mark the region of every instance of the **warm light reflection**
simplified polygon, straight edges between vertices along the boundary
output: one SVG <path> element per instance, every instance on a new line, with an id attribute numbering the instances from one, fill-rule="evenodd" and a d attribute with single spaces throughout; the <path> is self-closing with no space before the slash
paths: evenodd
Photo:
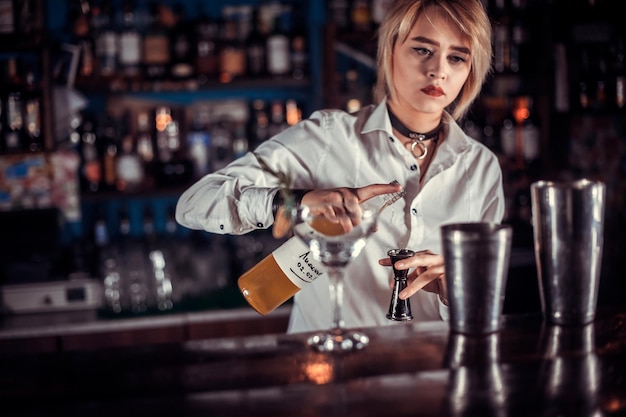
<path id="1" fill-rule="evenodd" d="M 616 412 L 625 408 L 626 408 L 626 401 L 621 398 L 617 397 L 608 397 L 604 402 L 603 400 L 602 408 L 604 411 L 611 412 Z"/>
<path id="2" fill-rule="evenodd" d="M 332 364 L 328 362 L 324 357 L 316 361 L 315 359 L 310 362 L 305 362 L 303 366 L 304 373 L 310 381 L 314 383 L 319 385 L 328 383 L 332 381 L 334 373 L 334 368 Z"/>

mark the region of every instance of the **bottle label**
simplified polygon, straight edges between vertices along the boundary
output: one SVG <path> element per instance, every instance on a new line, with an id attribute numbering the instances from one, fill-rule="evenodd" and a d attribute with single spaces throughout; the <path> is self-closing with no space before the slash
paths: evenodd
<path id="1" fill-rule="evenodd" d="M 327 271 L 320 262 L 314 259 L 308 246 L 297 237 L 293 237 L 273 252 L 274 259 L 285 274 L 294 284 L 300 288 L 305 287 Z"/>

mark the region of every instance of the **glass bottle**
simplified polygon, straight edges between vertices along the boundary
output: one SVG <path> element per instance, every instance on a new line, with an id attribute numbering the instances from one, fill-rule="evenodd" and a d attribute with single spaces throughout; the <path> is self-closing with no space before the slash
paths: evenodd
<path id="1" fill-rule="evenodd" d="M 192 119 L 191 126 L 187 134 L 187 147 L 193 166 L 194 178 L 200 178 L 210 172 L 210 155 L 209 151 L 211 144 L 211 135 L 209 129 L 209 122 L 210 116 L 208 106 L 200 105 L 194 112 Z"/>
<path id="2" fill-rule="evenodd" d="M 242 41 L 239 37 L 239 32 L 237 16 L 234 12 L 229 12 L 226 7 L 222 28 L 221 47 L 219 54 L 219 78 L 221 83 L 227 83 L 244 75 L 246 71 L 246 51 Z"/>
<path id="3" fill-rule="evenodd" d="M 267 70 L 270 76 L 277 78 L 282 78 L 288 76 L 291 70 L 290 42 L 287 31 L 287 27 L 289 16 L 288 12 L 282 11 L 274 20 L 274 24 L 273 31 L 267 36 Z"/>
<path id="4" fill-rule="evenodd" d="M 170 45 L 168 32 L 161 19 L 158 4 L 152 4 L 150 12 L 150 25 L 143 39 L 143 53 L 142 60 L 146 77 L 152 80 L 162 80 L 166 75 L 166 68 L 170 60 Z"/>
<path id="5" fill-rule="evenodd" d="M 75 13 L 72 17 L 74 42 L 76 42 L 80 50 L 80 55 L 77 73 L 79 78 L 89 78 L 93 76 L 95 72 L 95 46 L 91 27 L 92 17 L 92 13 L 89 1 L 81 0 Z"/>
<path id="6" fill-rule="evenodd" d="M 285 110 L 286 112 L 285 105 L 280 99 L 276 99 L 271 102 L 270 111 L 270 123 L 268 127 L 268 131 L 269 137 L 273 137 L 287 128 L 288 126 L 286 119 Z"/>
<path id="7" fill-rule="evenodd" d="M 290 57 L 291 75 L 293 79 L 300 80 L 304 78 L 308 73 L 307 64 L 308 66 L 308 52 L 307 37 L 304 29 L 306 26 L 300 17 L 295 26 L 290 41 Z"/>
<path id="8" fill-rule="evenodd" d="M 269 138 L 269 120 L 270 118 L 267 109 L 267 105 L 265 101 L 261 99 L 256 99 L 252 101 L 250 122 L 249 126 L 250 146 L 253 149 Z"/>
<path id="9" fill-rule="evenodd" d="M 115 163 L 116 189 L 121 192 L 130 193 L 136 192 L 141 189 L 144 179 L 144 168 L 140 157 L 136 151 L 135 141 L 132 135 L 128 133 L 121 139 L 121 151 L 116 160 Z"/>
<path id="10" fill-rule="evenodd" d="M 259 13 L 258 9 L 254 9 L 252 13 L 252 22 L 251 30 L 246 39 L 246 49 L 247 75 L 250 77 L 262 77 L 266 72 L 266 58 L 267 54 L 266 49 L 266 34 L 262 32 L 260 28 Z"/>
<path id="11" fill-rule="evenodd" d="M 24 111 L 25 145 L 26 149 L 32 152 L 38 152 L 44 150 L 44 144 L 42 128 L 42 92 L 33 70 L 27 70 L 25 77 L 25 82 Z"/>
<path id="12" fill-rule="evenodd" d="M 196 26 L 196 54 L 195 69 L 199 83 L 204 84 L 211 80 L 217 79 L 218 71 L 218 43 L 219 28 L 218 23 L 209 17 L 206 13 L 202 13 Z"/>
<path id="13" fill-rule="evenodd" d="M 135 3 L 131 0 L 124 0 L 123 13 L 122 19 L 123 23 L 122 28 L 118 40 L 118 58 L 119 64 L 124 76 L 129 77 L 135 77 L 139 75 L 140 71 L 140 65 L 142 57 L 142 41 L 140 33 L 137 27 L 137 22 L 135 18 Z"/>
<path id="14" fill-rule="evenodd" d="M 3 98 L 3 104 L 5 116 L 4 124 L 3 149 L 6 152 L 19 152 L 24 148 L 25 144 L 24 123 L 23 114 L 24 98 L 23 83 L 19 73 L 17 57 L 10 57 L 7 62 L 7 67 L 6 94 Z"/>
<path id="15" fill-rule="evenodd" d="M 103 0 L 94 24 L 94 29 L 96 57 L 97 61 L 98 75 L 102 77 L 110 77 L 114 75 L 117 69 L 117 55 L 118 53 L 117 38 L 112 20 L 112 12 L 109 0 Z"/>
<path id="16" fill-rule="evenodd" d="M 187 80 L 193 77 L 195 72 L 195 66 L 193 61 L 192 46 L 192 41 L 191 26 L 189 20 L 185 17 L 183 8 L 181 3 L 174 4 L 174 13 L 176 22 L 171 31 L 171 55 L 170 75 L 173 80 Z"/>
<path id="17" fill-rule="evenodd" d="M 96 193 L 101 191 L 102 175 L 102 166 L 100 157 L 99 144 L 93 119 L 87 115 L 83 121 L 80 130 L 80 142 L 79 144 L 81 156 L 81 187 L 83 192 L 90 193 Z"/>
<path id="18" fill-rule="evenodd" d="M 116 186 L 116 160 L 118 156 L 119 146 L 119 133 L 117 121 L 115 119 L 111 114 L 105 114 L 101 126 L 101 133 L 99 138 L 102 142 L 102 173 L 103 187 L 107 190 L 115 190 Z"/>
<path id="19" fill-rule="evenodd" d="M 325 267 L 319 262 L 314 259 L 308 246 L 298 237 L 292 237 L 285 242 L 260 262 L 242 275 L 238 280 L 239 289 L 246 300 L 260 315 L 267 315 L 285 302 L 310 283 L 326 272 Z M 374 197 L 380 205 L 381 209 L 385 207 L 385 201 L 395 201 L 404 195 L 404 191 L 402 190 L 394 194 L 385 195 Z"/>

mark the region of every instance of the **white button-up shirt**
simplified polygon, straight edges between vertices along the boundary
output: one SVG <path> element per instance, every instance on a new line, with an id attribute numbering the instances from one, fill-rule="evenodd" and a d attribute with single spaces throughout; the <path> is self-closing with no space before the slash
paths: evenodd
<path id="1" fill-rule="evenodd" d="M 319 189 L 341 187 L 361 187 L 375 183 L 387 183 L 397 179 L 404 187 L 407 196 L 382 213 L 377 230 L 369 239 L 361 254 L 345 270 L 343 316 L 347 327 L 363 327 L 395 324 L 386 318 L 391 298 L 392 269 L 378 264 L 391 248 L 405 248 L 442 253 L 440 226 L 448 223 L 482 221 L 502 222 L 505 206 L 500 165 L 495 155 L 486 146 L 467 136 L 448 114 L 444 113 L 445 133 L 420 188 L 421 173 L 414 157 L 393 134 L 385 101 L 377 105 L 369 105 L 352 115 L 340 110 L 321 110 L 258 146 L 254 152 L 275 172 L 285 173 L 290 177 L 292 189 Z M 239 235 L 258 229 L 269 228 L 273 223 L 272 202 L 279 185 L 278 180 L 263 170 L 252 153 L 248 153 L 225 168 L 202 178 L 182 194 L 177 205 L 176 218 L 181 225 L 214 233 Z M 323 275 L 295 295 L 289 327 L 290 333 L 331 327 L 331 311 L 327 276 Z M 440 320 L 447 318 L 447 309 L 435 294 L 419 290 L 410 300 L 414 320 Z"/>

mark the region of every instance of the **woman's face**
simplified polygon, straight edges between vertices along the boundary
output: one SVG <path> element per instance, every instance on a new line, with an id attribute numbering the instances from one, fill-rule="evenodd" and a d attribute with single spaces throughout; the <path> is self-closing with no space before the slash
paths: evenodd
<path id="1" fill-rule="evenodd" d="M 430 17 L 430 22 L 423 13 L 418 19 L 404 43 L 400 38 L 396 41 L 393 57 L 393 86 L 395 90 L 395 103 L 405 110 L 436 114 L 440 114 L 457 97 L 469 75 L 471 67 L 471 58 L 469 42 L 457 29 L 446 21 L 436 9 L 430 9 L 428 13 Z"/>

